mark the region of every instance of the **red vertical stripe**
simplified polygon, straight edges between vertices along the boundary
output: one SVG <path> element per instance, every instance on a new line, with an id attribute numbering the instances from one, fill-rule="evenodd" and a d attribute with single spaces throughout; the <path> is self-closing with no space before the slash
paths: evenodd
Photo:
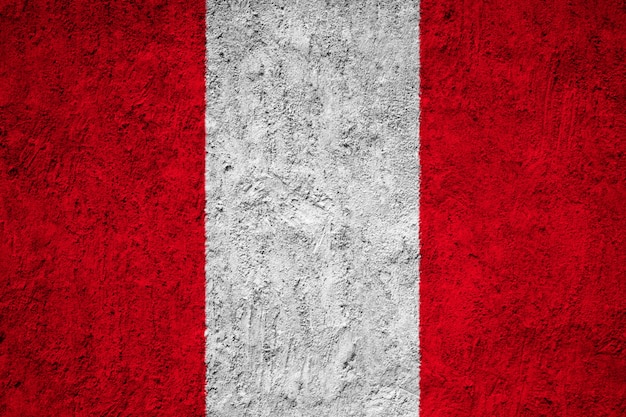
<path id="1" fill-rule="evenodd" d="M 44 1 L 2 1 L 0 14 L 0 416 L 201 416 L 204 411 L 203 327 L 204 319 L 203 148 L 204 138 L 204 1 L 140 2 Z"/>
<path id="2" fill-rule="evenodd" d="M 422 416 L 626 416 L 626 246 L 623 239 L 626 232 L 626 10 L 621 0 L 528 1 L 422 1 L 421 40 L 422 125 L 421 284 Z"/>

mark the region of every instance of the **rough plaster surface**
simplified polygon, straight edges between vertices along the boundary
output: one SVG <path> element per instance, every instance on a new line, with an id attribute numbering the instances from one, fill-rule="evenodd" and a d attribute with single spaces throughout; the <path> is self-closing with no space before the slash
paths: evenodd
<path id="1" fill-rule="evenodd" d="M 626 144 L 626 3 L 620 0 L 503 0 L 497 1 L 423 0 L 420 5 L 421 86 L 420 161 L 421 166 L 420 281 L 421 417 L 539 417 L 626 417 Z"/>
<path id="2" fill-rule="evenodd" d="M 236 2 L 212 1 L 207 2 L 207 290 L 207 410 L 210 416 L 415 416 L 418 408 L 418 38 L 418 5 L 417 1 L 309 2 L 268 1 Z"/>
<path id="3" fill-rule="evenodd" d="M 204 1 L 143 2 L 78 0 L 74 1 L 0 1 L 0 417 L 203 416 L 204 409 L 204 225 L 202 220 L 204 181 Z"/>

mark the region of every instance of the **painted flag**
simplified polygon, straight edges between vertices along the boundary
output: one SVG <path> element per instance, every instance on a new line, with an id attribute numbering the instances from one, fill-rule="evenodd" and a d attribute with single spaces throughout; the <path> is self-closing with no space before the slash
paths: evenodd
<path id="1" fill-rule="evenodd" d="M 335 1 L 229 0 L 120 2 L 0 1 L 0 416 L 523 416 L 626 416 L 626 208 L 626 8 L 620 0 Z"/>

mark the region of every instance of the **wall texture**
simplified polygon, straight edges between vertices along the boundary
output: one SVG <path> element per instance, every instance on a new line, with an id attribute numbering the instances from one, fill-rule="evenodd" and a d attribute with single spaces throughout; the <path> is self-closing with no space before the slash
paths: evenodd
<path id="1" fill-rule="evenodd" d="M 204 409 L 204 255 L 203 192 L 204 142 L 204 1 L 177 0 L 160 3 L 76 0 L 72 1 L 0 1 L 0 417 L 170 416 L 202 417 Z"/>
<path id="2" fill-rule="evenodd" d="M 496 1 L 422 0 L 421 5 L 421 124 L 420 279 L 421 417 L 474 417 L 479 416 L 626 417 L 626 195 L 626 4 L 620 0 L 502 0 Z"/>
<path id="3" fill-rule="evenodd" d="M 416 416 L 418 400 L 418 55 L 418 1 L 275 1 L 229 2 L 210 0 L 207 4 L 207 293 L 207 407 L 210 416 Z"/>

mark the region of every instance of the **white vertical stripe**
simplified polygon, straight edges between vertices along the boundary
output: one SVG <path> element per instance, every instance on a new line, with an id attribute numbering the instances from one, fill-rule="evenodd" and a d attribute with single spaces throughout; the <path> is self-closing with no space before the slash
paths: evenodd
<path id="1" fill-rule="evenodd" d="M 418 181 L 419 9 L 417 1 L 242 1 L 207 0 L 207 157 L 206 164 L 207 262 L 206 311 L 207 329 L 207 411 L 209 416 L 416 416 L 419 402 L 418 289 Z"/>

